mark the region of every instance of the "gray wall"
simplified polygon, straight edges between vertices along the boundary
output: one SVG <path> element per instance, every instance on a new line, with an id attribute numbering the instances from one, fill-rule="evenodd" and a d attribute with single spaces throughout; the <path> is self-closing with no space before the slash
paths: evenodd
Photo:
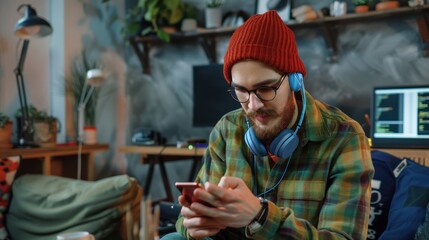
<path id="1" fill-rule="evenodd" d="M 364 122 L 364 114 L 369 112 L 371 97 L 371 91 L 374 86 L 389 85 L 412 85 L 427 84 L 429 72 L 429 59 L 420 57 L 421 42 L 415 20 L 391 20 L 349 24 L 340 27 L 338 33 L 339 54 L 337 63 L 331 63 L 326 60 L 328 53 L 324 40 L 319 30 L 309 29 L 296 31 L 296 36 L 300 53 L 307 69 L 307 76 L 305 80 L 306 88 L 317 98 L 339 107 L 359 122 Z M 190 137 L 201 136 L 207 136 L 207 130 L 198 128 L 192 128 L 191 124 L 192 116 L 192 65 L 208 63 L 203 51 L 198 45 L 169 45 L 165 44 L 151 50 L 151 55 L 152 76 L 140 75 L 140 67 L 137 63 L 133 77 L 140 80 L 128 81 L 128 90 L 127 95 L 132 99 L 130 103 L 130 129 L 140 126 L 149 126 L 159 130 L 172 142 Z M 183 180 L 182 176 L 184 165 L 175 165 L 171 164 L 169 170 L 172 182 L 178 179 Z M 223 54 L 228 42 L 228 38 L 221 38 L 218 42 L 218 51 L 221 62 Z M 322 1 L 305 1 L 311 4 L 317 9 L 327 4 Z M 129 170 L 133 172 L 133 166 L 129 165 Z"/>

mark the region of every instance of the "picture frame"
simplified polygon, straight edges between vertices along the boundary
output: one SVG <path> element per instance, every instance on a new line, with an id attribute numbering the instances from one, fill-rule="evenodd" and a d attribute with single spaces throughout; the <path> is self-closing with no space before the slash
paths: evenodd
<path id="1" fill-rule="evenodd" d="M 256 14 L 261 14 L 266 12 L 270 10 L 276 10 L 284 22 L 290 21 L 291 19 L 291 10 L 292 0 L 256 0 L 257 4 L 256 5 Z"/>

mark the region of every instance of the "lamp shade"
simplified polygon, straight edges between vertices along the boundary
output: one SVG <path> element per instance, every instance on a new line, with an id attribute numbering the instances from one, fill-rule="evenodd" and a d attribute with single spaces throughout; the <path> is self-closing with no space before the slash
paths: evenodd
<path id="1" fill-rule="evenodd" d="M 91 69 L 87 71 L 86 80 L 87 78 L 87 84 L 91 86 L 95 86 L 95 87 L 100 85 L 105 79 L 103 71 L 99 69 Z"/>
<path id="2" fill-rule="evenodd" d="M 42 18 L 37 15 L 36 10 L 27 4 L 19 6 L 18 11 L 23 7 L 25 7 L 24 17 L 19 20 L 18 21 L 15 26 L 15 34 L 17 37 L 26 39 L 34 37 L 43 37 L 48 35 L 52 33 L 52 28 L 49 22 Z"/>

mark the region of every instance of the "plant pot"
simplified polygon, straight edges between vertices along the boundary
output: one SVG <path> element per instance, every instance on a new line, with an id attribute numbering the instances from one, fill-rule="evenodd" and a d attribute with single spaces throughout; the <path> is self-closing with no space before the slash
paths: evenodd
<path id="1" fill-rule="evenodd" d="M 188 18 L 184 19 L 183 19 L 181 23 L 181 27 L 180 29 L 182 32 L 191 31 L 197 30 L 197 24 L 196 19 Z"/>
<path id="2" fill-rule="evenodd" d="M 57 134 L 59 130 L 58 121 L 34 121 L 34 133 L 33 138 L 35 143 L 41 147 L 55 147 L 57 143 Z"/>
<path id="3" fill-rule="evenodd" d="M 424 0 L 409 0 L 408 3 L 408 5 L 411 7 L 422 6 L 426 3 L 425 2 Z"/>
<path id="4" fill-rule="evenodd" d="M 206 28 L 217 28 L 221 26 L 222 20 L 222 8 L 218 7 L 219 8 L 206 8 L 205 10 L 205 14 Z"/>
<path id="5" fill-rule="evenodd" d="M 12 141 L 13 129 L 13 124 L 12 122 L 8 122 L 3 128 L 0 128 L 0 149 L 8 149 L 13 147 Z"/>
<path id="6" fill-rule="evenodd" d="M 355 12 L 357 13 L 361 13 L 368 12 L 369 10 L 369 6 L 367 5 L 358 5 L 360 6 L 355 6 Z"/>
<path id="7" fill-rule="evenodd" d="M 376 11 L 381 11 L 385 10 L 394 9 L 399 7 L 399 1 L 383 1 L 385 2 L 380 2 L 376 4 Z"/>
<path id="8" fill-rule="evenodd" d="M 85 126 L 84 129 L 84 139 L 83 143 L 86 144 L 96 144 L 97 142 L 97 131 L 95 126 Z"/>

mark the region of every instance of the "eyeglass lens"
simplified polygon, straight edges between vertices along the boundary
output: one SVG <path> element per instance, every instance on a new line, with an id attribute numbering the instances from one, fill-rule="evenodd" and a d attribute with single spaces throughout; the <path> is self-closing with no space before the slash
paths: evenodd
<path id="1" fill-rule="evenodd" d="M 274 99 L 276 95 L 277 89 L 279 88 L 283 81 L 285 75 L 282 75 L 280 79 L 279 78 L 280 83 L 275 87 L 263 86 L 253 90 L 248 90 L 244 88 L 234 87 L 233 86 L 228 89 L 228 91 L 234 100 L 235 100 L 241 103 L 247 102 L 249 100 L 251 92 L 254 92 L 257 97 L 261 100 L 266 101 L 270 101 Z"/>

